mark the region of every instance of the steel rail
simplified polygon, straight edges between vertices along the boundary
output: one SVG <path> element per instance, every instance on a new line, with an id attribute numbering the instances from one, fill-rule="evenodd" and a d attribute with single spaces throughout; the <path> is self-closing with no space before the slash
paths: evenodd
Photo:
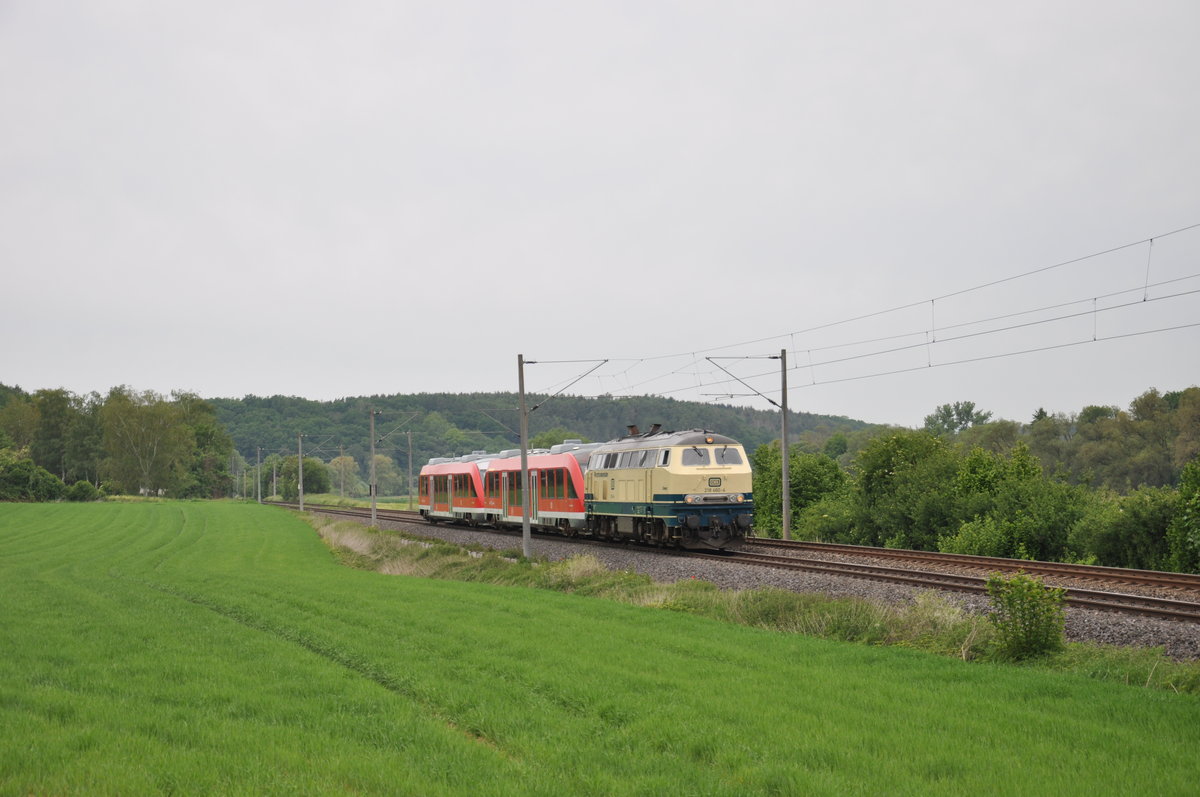
<path id="1" fill-rule="evenodd" d="M 987 578 L 975 576 L 914 570 L 881 565 L 870 565 L 762 554 L 737 553 L 725 555 L 689 552 L 689 556 L 715 559 L 721 561 L 891 582 L 914 586 L 981 594 L 987 594 Z M 1194 602 L 1114 592 L 1065 587 L 1065 604 L 1075 607 L 1135 614 L 1160 618 L 1200 623 L 1200 603 Z"/>
<path id="2" fill-rule="evenodd" d="M 754 546 L 768 547 L 915 561 L 939 564 L 954 564 L 1004 572 L 1014 572 L 1096 580 L 1111 583 L 1179 588 L 1200 593 L 1200 575 L 1194 574 L 1050 562 L 899 549 L 880 548 L 845 544 L 782 540 L 752 537 L 747 537 L 747 544 Z"/>

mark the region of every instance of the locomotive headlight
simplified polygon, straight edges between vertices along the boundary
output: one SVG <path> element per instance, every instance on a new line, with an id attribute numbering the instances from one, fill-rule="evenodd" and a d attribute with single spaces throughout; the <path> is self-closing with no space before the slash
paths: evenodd
<path id="1" fill-rule="evenodd" d="M 732 496 L 732 501 L 736 503 L 742 503 L 745 499 L 743 494 L 736 494 Z"/>

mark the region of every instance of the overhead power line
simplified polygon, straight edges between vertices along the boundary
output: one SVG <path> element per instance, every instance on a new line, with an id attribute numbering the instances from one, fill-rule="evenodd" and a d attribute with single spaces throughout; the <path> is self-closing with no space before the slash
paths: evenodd
<path id="1" fill-rule="evenodd" d="M 920 366 L 877 370 L 870 373 L 819 380 L 813 375 L 811 384 L 798 387 L 837 383 L 1026 354 L 1193 328 L 1199 324 L 1188 323 L 1100 336 L 1094 328 L 1090 338 L 940 362 L 933 361 L 932 353 L 935 346 L 992 336 L 1090 316 L 1096 319 L 1100 314 L 1195 295 L 1200 289 L 1185 290 L 1157 297 L 1150 297 L 1150 289 L 1200 279 L 1200 272 L 1150 283 L 1150 259 L 1148 253 L 1144 280 L 1138 286 L 1098 293 L 1094 296 L 984 317 L 937 327 L 931 313 L 929 328 L 796 349 L 795 336 L 875 318 L 1037 275 L 1138 246 L 1200 228 L 1200 222 L 1165 233 L 937 296 L 892 307 L 779 335 L 676 354 L 628 358 L 611 357 L 607 361 L 626 365 L 618 374 L 625 379 L 624 392 L 628 393 L 678 376 L 694 376 L 697 384 L 650 392 L 666 396 L 708 387 L 727 385 L 734 379 L 723 379 L 713 369 L 701 370 L 705 357 L 705 353 L 750 346 L 791 336 L 794 351 L 808 353 L 808 363 L 793 362 L 788 370 L 811 369 L 923 348 L 931 352 L 927 362 Z M 813 353 L 913 339 L 920 341 L 814 362 Z M 629 378 L 637 367 L 669 359 L 689 358 L 684 364 L 632 382 Z M 1035 315 L 1040 313 L 1056 313 L 1050 317 L 947 336 L 946 333 Z M 1142 294 L 1137 300 L 1101 306 L 1102 302 L 1134 293 Z M 1054 312 L 1091 304 L 1089 309 L 1066 313 Z M 753 379 L 769 376 L 774 372 L 765 372 L 744 378 Z M 597 378 L 610 378 L 617 375 L 601 375 Z"/>

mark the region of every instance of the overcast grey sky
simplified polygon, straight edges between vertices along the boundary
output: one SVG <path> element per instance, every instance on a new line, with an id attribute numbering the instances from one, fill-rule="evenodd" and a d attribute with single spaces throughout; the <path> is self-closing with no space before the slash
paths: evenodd
<path id="1" fill-rule="evenodd" d="M 217 2 L 0 0 L 0 275 L 0 382 L 31 390 L 188 389 L 208 397 L 285 394 L 319 399 L 390 393 L 516 390 L 518 352 L 539 363 L 526 370 L 529 390 L 560 390 L 603 358 L 610 361 L 568 389 L 572 394 L 654 394 L 770 407 L 763 398 L 719 398 L 748 391 L 705 357 L 762 357 L 788 349 L 791 408 L 915 426 L 939 404 L 967 399 L 1008 419 L 1129 401 L 1151 386 L 1167 392 L 1200 383 L 1200 208 L 1200 3 L 1180 2 L 636 2 Z M 778 362 L 728 359 L 717 363 L 778 401 Z"/>

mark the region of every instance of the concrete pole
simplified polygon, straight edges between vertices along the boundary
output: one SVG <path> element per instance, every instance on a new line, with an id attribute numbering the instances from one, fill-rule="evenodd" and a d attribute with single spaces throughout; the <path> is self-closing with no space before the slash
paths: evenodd
<path id="1" fill-rule="evenodd" d="M 525 362 L 522 354 L 518 354 L 520 414 L 521 477 L 522 501 L 522 551 L 525 558 L 531 558 L 531 538 L 528 451 L 528 413 L 525 393 L 524 366 Z"/>
<path id="2" fill-rule="evenodd" d="M 413 472 L 412 449 L 412 433 L 410 429 L 407 433 L 408 445 L 408 478 L 407 482 L 409 505 L 409 509 L 411 512 L 414 508 L 413 489 Z"/>
<path id="3" fill-rule="evenodd" d="M 790 468 L 788 438 L 788 407 L 787 364 L 786 349 L 782 349 L 780 356 L 781 363 L 782 397 L 781 405 L 782 417 L 782 438 L 781 443 L 782 465 L 782 536 L 784 540 L 790 540 L 791 517 L 790 502 Z"/>
<path id="4" fill-rule="evenodd" d="M 371 525 L 376 527 L 377 523 L 376 494 L 377 490 L 376 485 L 375 442 L 375 416 L 379 413 L 372 409 L 370 412 L 370 482 L 371 504 Z"/>

